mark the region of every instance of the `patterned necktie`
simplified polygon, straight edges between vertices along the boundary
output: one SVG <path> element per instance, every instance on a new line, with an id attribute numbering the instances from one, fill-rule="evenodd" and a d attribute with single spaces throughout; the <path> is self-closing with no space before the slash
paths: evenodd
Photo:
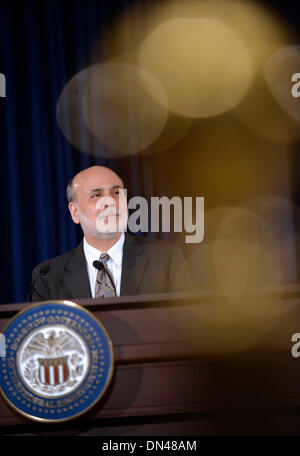
<path id="1" fill-rule="evenodd" d="M 95 291 L 95 298 L 113 297 L 116 296 L 115 290 L 113 282 L 113 278 L 110 272 L 107 267 L 107 263 L 110 257 L 107 253 L 103 253 L 100 257 L 100 261 L 105 267 L 98 271 L 96 280 Z"/>

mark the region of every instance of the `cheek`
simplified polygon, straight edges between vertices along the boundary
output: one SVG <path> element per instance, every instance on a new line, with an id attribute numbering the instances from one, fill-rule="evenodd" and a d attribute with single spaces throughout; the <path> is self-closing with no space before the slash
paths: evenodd
<path id="1" fill-rule="evenodd" d="M 96 204 L 98 202 L 94 201 L 91 201 L 88 205 L 86 209 L 86 214 L 91 217 L 96 217 L 96 216 L 99 211 L 99 209 L 97 209 Z"/>
<path id="2" fill-rule="evenodd" d="M 127 213 L 127 201 L 125 200 L 120 200 L 119 202 L 118 200 L 117 207 L 121 213 Z"/>

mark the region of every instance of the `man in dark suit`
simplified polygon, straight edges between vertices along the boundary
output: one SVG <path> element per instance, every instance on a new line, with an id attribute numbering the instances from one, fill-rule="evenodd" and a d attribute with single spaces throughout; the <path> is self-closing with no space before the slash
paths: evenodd
<path id="1" fill-rule="evenodd" d="M 153 239 L 135 236 L 124 232 L 127 224 L 127 205 L 123 193 L 124 186 L 120 177 L 111 170 L 100 166 L 94 166 L 77 174 L 68 186 L 67 191 L 70 212 L 74 223 L 80 224 L 84 234 L 84 239 L 76 248 L 62 255 L 42 263 L 33 270 L 32 293 L 32 301 L 96 297 L 172 292 L 183 291 L 192 289 L 192 283 L 186 263 L 180 249 L 176 246 L 167 242 Z M 99 260 L 105 258 L 105 269 L 101 261 L 99 269 Z M 103 292 L 104 287 L 109 293 Z"/>

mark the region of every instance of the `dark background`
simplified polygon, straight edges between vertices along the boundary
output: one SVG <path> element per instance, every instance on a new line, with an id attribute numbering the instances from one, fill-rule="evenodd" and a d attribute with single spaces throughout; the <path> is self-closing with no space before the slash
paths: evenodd
<path id="1" fill-rule="evenodd" d="M 251 185 L 243 177 L 243 169 L 232 170 L 242 176 L 234 186 L 230 174 L 211 192 L 205 177 L 210 168 L 204 154 L 197 181 L 186 174 L 179 180 L 178 175 L 182 168 L 182 151 L 185 146 L 184 139 L 169 151 L 157 154 L 141 155 L 118 159 L 103 158 L 84 153 L 71 146 L 59 129 L 56 118 L 56 107 L 58 98 L 65 84 L 82 69 L 98 61 L 97 46 L 112 20 L 124 10 L 138 4 L 145 15 L 154 6 L 155 1 L 137 0 L 73 0 L 0 1 L 0 72 L 5 74 L 7 86 L 5 98 L 0 99 L 1 124 L 0 129 L 0 165 L 1 173 L 0 186 L 1 230 L 0 303 L 24 301 L 30 285 L 32 268 L 42 261 L 60 254 L 76 246 L 82 236 L 80 229 L 73 224 L 69 215 L 65 195 L 65 187 L 74 174 L 82 169 L 95 164 L 109 166 L 122 176 L 130 196 L 141 195 L 146 197 L 163 195 L 202 196 L 206 197 L 206 209 L 224 204 L 238 205 L 241 198 L 252 196 L 259 197 L 262 193 L 260 171 L 265 177 L 274 164 L 270 145 L 254 144 L 255 153 L 265 151 L 260 170 L 251 166 L 252 157 L 247 158 L 252 175 Z M 298 283 L 298 273 L 297 234 L 300 228 L 297 208 L 300 201 L 299 170 L 299 146 L 293 145 L 286 156 L 289 179 L 285 181 L 285 191 L 293 204 L 293 209 L 281 221 L 285 235 L 295 240 L 294 247 L 286 260 L 291 266 L 284 279 L 284 283 Z M 300 8 L 297 3 L 282 1 L 264 2 L 286 19 L 297 34 L 300 21 Z M 276 180 L 264 191 L 270 195 L 281 196 L 281 189 L 276 188 Z M 209 123 L 196 122 L 191 127 L 191 137 L 202 128 L 206 129 Z M 192 262 L 191 269 L 198 286 L 198 271 L 206 267 L 205 258 L 195 272 Z M 180 236 L 162 234 L 157 237 L 169 238 L 183 244 Z M 225 147 L 215 159 L 221 165 L 227 151 Z M 183 245 L 187 259 L 194 246 Z M 228 160 L 232 160 L 233 167 L 237 160 L 229 155 Z"/>

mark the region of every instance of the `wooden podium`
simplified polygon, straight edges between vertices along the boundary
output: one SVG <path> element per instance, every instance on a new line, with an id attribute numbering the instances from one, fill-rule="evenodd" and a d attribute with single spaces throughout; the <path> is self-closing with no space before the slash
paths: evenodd
<path id="1" fill-rule="evenodd" d="M 292 335 L 300 331 L 300 287 L 290 287 L 283 290 L 262 290 L 249 293 L 243 300 L 243 306 L 213 292 L 172 294 L 124 297 L 102 300 L 73 300 L 91 311 L 103 323 L 113 342 L 115 358 L 115 371 L 112 383 L 105 396 L 91 411 L 77 419 L 63 423 L 45 424 L 26 420 L 12 411 L 0 396 L 0 433 L 7 435 L 96 435 L 100 436 L 161 435 L 173 435 L 288 434 L 300 434 L 300 358 L 294 358 L 291 353 Z M 8 304 L 0 306 L 0 333 L 13 315 L 30 304 Z"/>

